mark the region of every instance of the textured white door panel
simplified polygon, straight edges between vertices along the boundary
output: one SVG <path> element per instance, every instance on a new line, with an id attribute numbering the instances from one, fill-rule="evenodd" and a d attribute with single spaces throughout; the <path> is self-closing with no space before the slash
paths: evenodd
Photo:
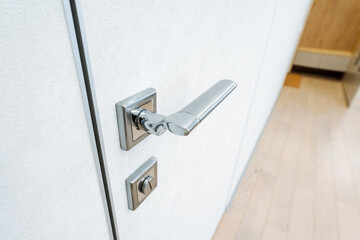
<path id="1" fill-rule="evenodd" d="M 69 39 L 63 8 L 61 1 L 32 1 L 1 1 L 0 8 L 0 148 L 0 239 L 106 239 L 110 238 L 99 181 L 80 89 Z"/>
<path id="2" fill-rule="evenodd" d="M 238 156 L 240 142 L 257 77 L 259 72 L 272 20 L 276 7 L 276 0 L 264 1 L 258 0 L 250 1 L 224 0 L 210 1 L 109 1 L 105 2 L 95 1 L 82 1 L 82 8 L 102 128 L 120 238 L 125 239 L 210 239 L 225 208 L 229 189 Z M 128 152 L 120 150 L 115 108 L 115 103 L 148 87 L 156 87 L 158 94 L 158 112 L 165 115 L 177 111 L 208 88 L 217 81 L 225 78 L 235 80 L 239 87 L 199 126 L 188 137 L 180 137 L 166 133 L 160 137 L 150 136 Z M 152 155 L 158 158 L 158 186 L 136 211 L 128 211 L 124 181 L 132 172 Z"/>
<path id="3" fill-rule="evenodd" d="M 312 1 L 308 0 L 299 1 L 295 0 L 278 0 L 278 4 L 272 26 L 272 28 L 267 45 L 261 69 L 258 77 L 256 90 L 250 112 L 249 111 L 248 121 L 243 139 L 238 162 L 234 176 L 234 180 L 231 187 L 230 196 L 236 191 L 236 187 L 242 174 L 244 171 L 264 127 L 278 96 L 281 89 L 299 40 L 306 21 L 307 14 L 310 8 Z"/>

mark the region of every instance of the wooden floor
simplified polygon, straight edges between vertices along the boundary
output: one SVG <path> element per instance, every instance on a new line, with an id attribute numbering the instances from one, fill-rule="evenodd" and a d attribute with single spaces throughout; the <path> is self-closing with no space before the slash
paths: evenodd
<path id="1" fill-rule="evenodd" d="M 229 212 L 225 212 L 213 238 L 215 240 L 233 239 L 244 240 L 283 240 L 287 239 L 310 240 L 360 240 L 360 110 L 347 109 L 340 81 L 302 76 L 300 89 L 284 87 L 262 136 L 245 173 Z"/>

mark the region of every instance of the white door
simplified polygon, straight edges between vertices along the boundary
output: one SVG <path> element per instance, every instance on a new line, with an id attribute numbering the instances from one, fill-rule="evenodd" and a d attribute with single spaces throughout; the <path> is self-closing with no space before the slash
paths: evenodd
<path id="1" fill-rule="evenodd" d="M 62 3 L 58 1 L 30 0 L 32 1 L 1 1 L 0 6 L 0 204 L 0 239 L 111 239 L 112 234 L 108 224 L 107 207 L 103 192 L 102 179 L 98 166 L 97 154 L 93 151 L 91 133 L 88 128 L 86 111 L 72 52 Z"/>
<path id="2" fill-rule="evenodd" d="M 239 180 L 238 174 L 245 166 L 237 164 L 247 120 L 257 84 L 267 50 L 273 22 L 277 14 L 290 10 L 279 7 L 280 3 L 286 6 L 285 1 L 271 0 L 263 1 L 259 0 L 245 1 L 230 0 L 198 1 L 100 1 L 90 0 L 81 2 L 83 24 L 90 58 L 87 66 L 91 71 L 90 77 L 93 81 L 97 102 L 104 154 L 107 162 L 117 228 L 120 239 L 210 239 L 222 215 L 231 194 L 231 184 Z M 157 92 L 157 110 L 159 114 L 168 115 L 178 111 L 220 79 L 232 79 L 238 84 L 237 89 L 188 136 L 182 137 L 167 132 L 160 136 L 149 136 L 127 152 L 120 148 L 115 103 L 149 87 L 155 88 Z M 134 211 L 128 209 L 125 179 L 153 155 L 158 159 L 158 186 L 141 205 Z M 285 31 L 289 28 L 302 26 L 309 2 L 302 5 L 293 4 L 290 12 L 297 8 L 300 12 L 293 21 L 285 18 L 278 20 L 289 23 L 278 26 L 277 31 Z M 291 32 L 290 42 L 282 53 L 286 54 L 286 58 L 276 55 L 277 64 L 275 72 L 286 73 L 290 53 L 295 49 L 298 32 Z M 269 76 L 269 81 L 275 82 L 273 87 L 270 83 L 269 91 L 277 93 L 281 87 L 282 76 Z M 281 39 L 272 46 L 280 47 L 288 39 Z M 272 107 L 271 103 L 264 110 L 266 119 Z M 278 94 L 272 94 L 272 103 Z M 265 121 L 255 130 L 262 129 Z M 241 170 L 237 170 L 235 166 L 241 166 Z"/>

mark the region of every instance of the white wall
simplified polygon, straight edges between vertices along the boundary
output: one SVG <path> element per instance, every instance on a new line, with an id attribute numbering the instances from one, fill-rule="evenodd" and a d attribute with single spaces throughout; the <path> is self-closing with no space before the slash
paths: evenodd
<path id="1" fill-rule="evenodd" d="M 100 187 L 79 85 L 61 1 L 33 1 L 1 1 L 0 6 L 0 202 L 0 239 L 110 239 Z"/>

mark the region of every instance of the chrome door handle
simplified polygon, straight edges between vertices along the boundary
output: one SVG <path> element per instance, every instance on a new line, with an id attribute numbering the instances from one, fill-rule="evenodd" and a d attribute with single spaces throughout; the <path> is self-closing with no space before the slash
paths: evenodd
<path id="1" fill-rule="evenodd" d="M 117 113 L 120 138 L 121 149 L 128 150 L 135 145 L 149 134 L 160 135 L 167 130 L 177 135 L 181 135 L 186 136 L 207 116 L 235 89 L 237 85 L 234 81 L 228 80 L 219 81 L 209 89 L 178 112 L 167 116 L 156 113 L 156 91 L 152 88 L 147 89 L 124 100 L 116 104 Z"/>
<path id="2" fill-rule="evenodd" d="M 132 113 L 138 128 L 142 128 L 149 133 L 157 135 L 164 133 L 166 129 L 175 134 L 186 136 L 212 111 L 236 88 L 236 83 L 230 80 L 221 80 L 214 85 L 209 89 L 178 112 L 172 114 L 167 117 L 141 108 L 133 110 Z"/>

